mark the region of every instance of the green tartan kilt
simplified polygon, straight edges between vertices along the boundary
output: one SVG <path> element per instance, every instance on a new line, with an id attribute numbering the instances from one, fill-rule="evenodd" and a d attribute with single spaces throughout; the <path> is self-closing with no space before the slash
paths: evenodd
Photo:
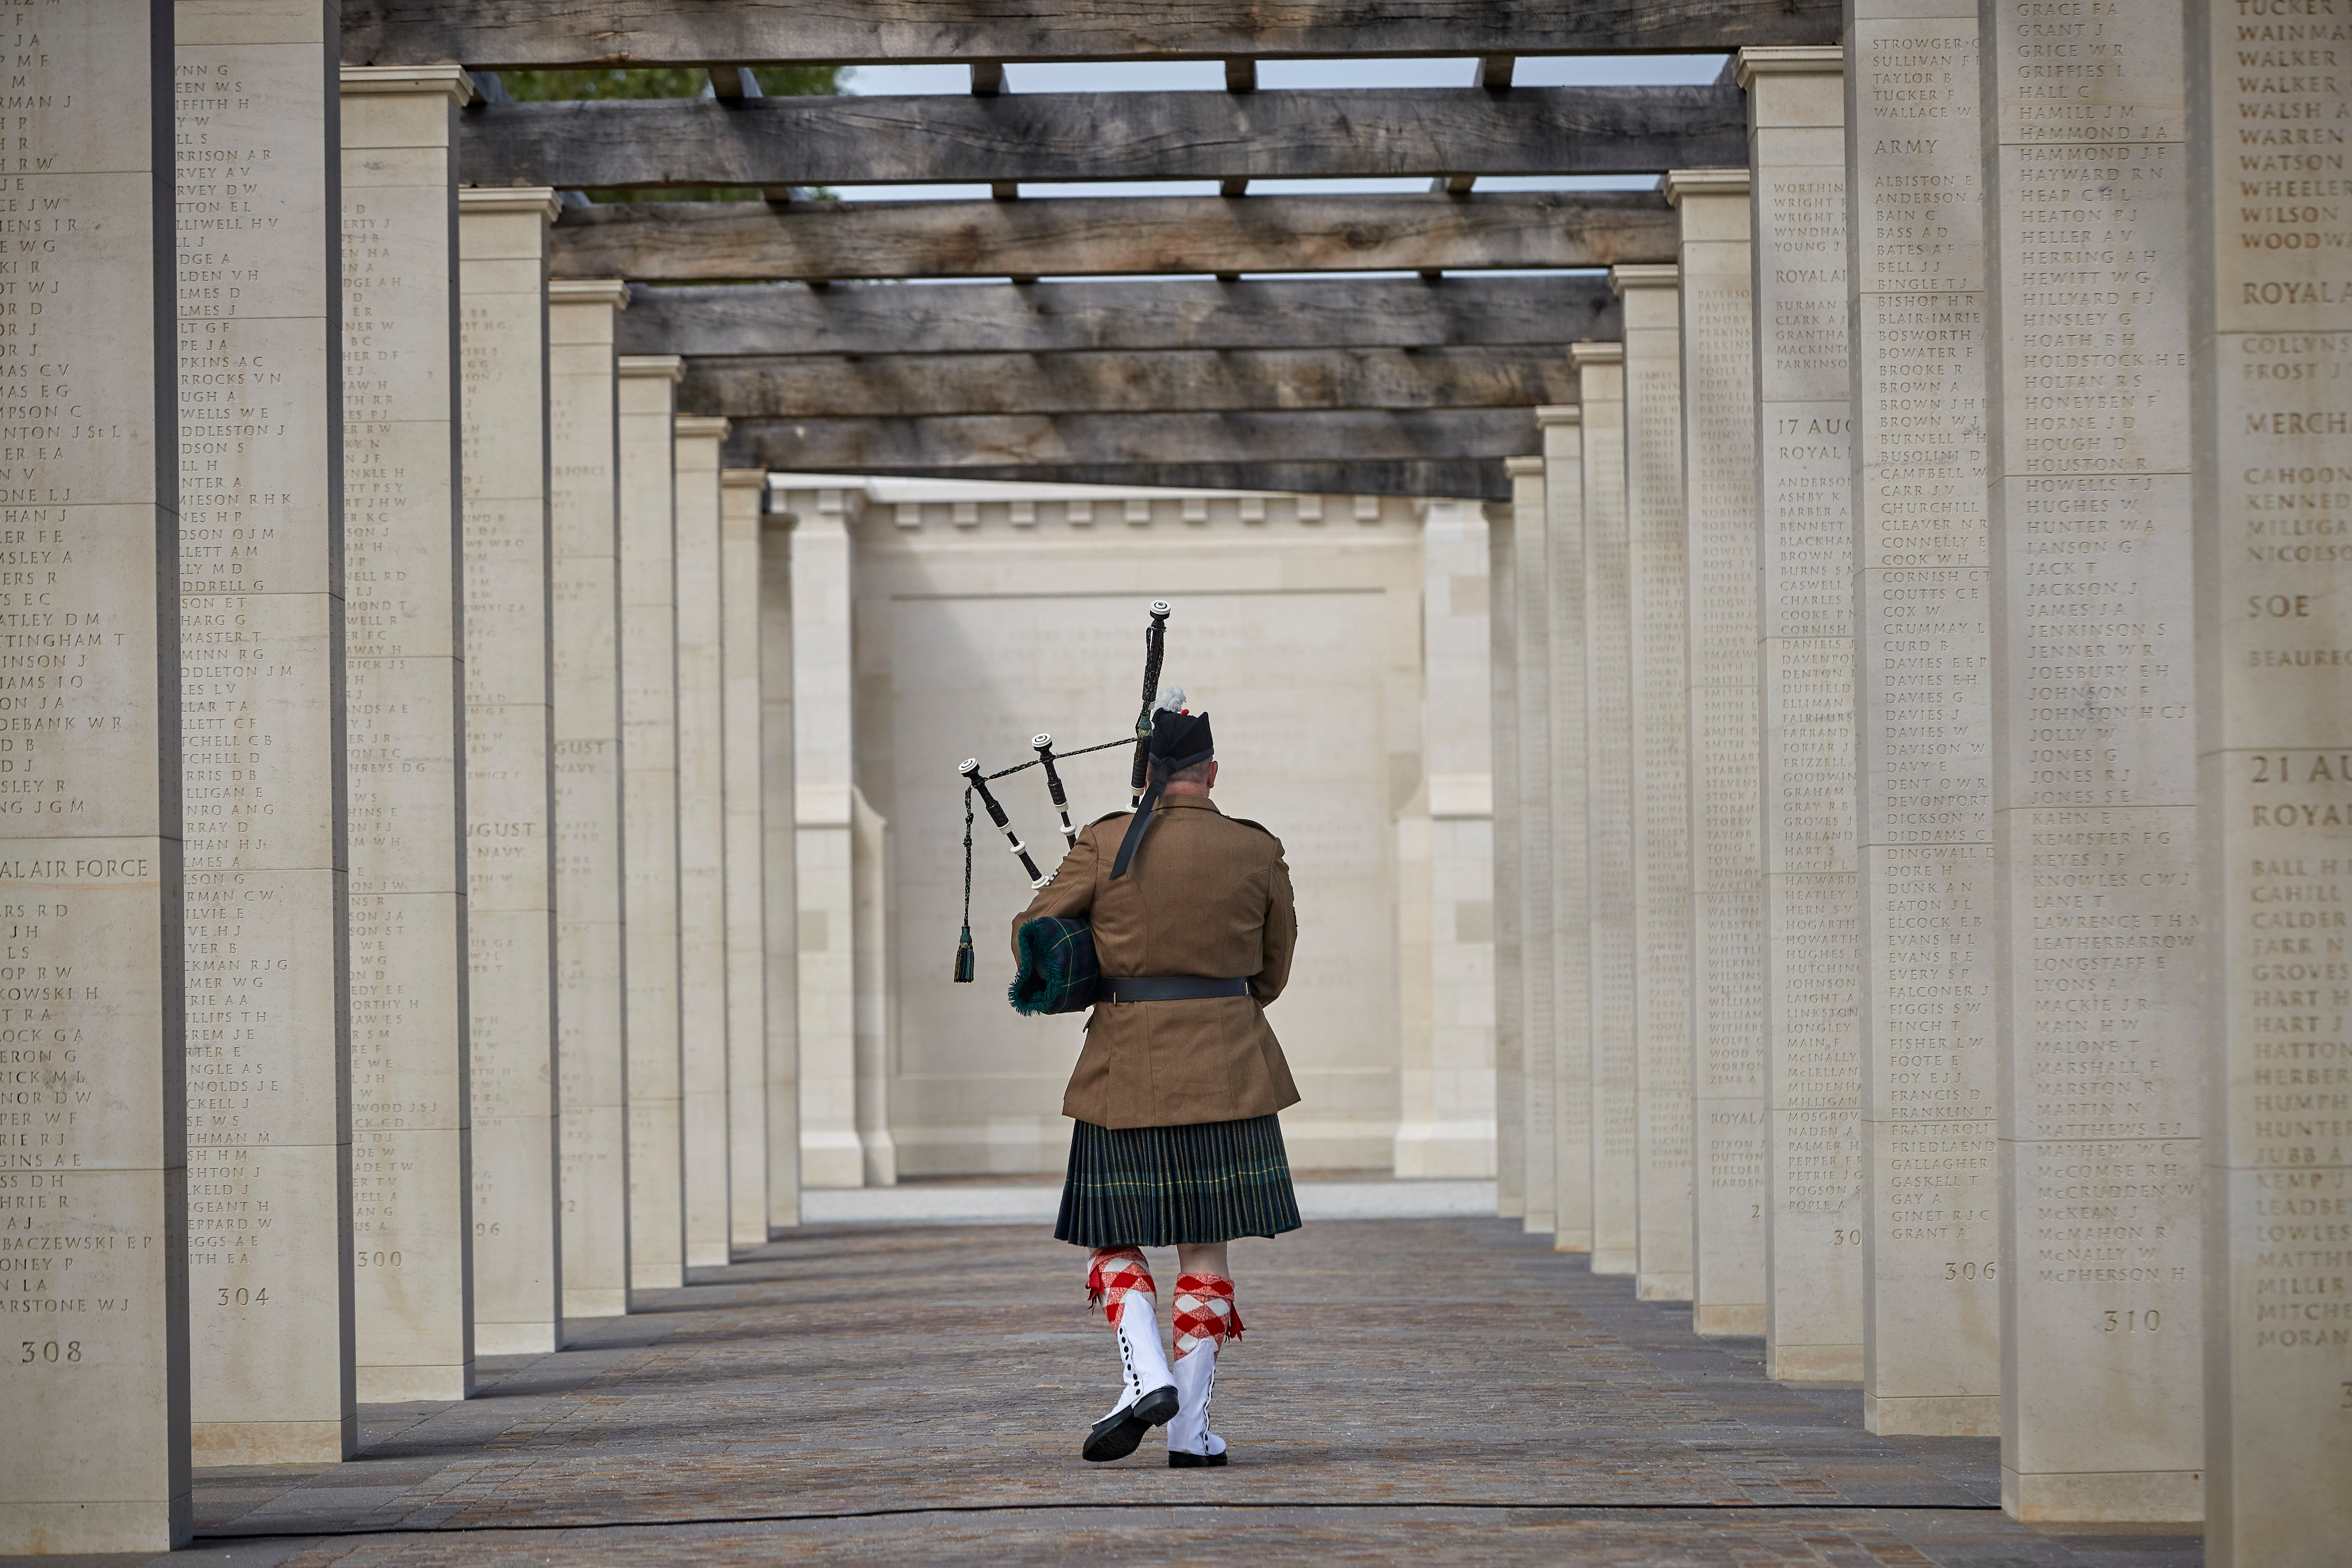
<path id="1" fill-rule="evenodd" d="M 1216 1243 L 1244 1236 L 1271 1237 L 1301 1226 L 1278 1118 L 1271 1114 L 1244 1120 L 1176 1126 L 1111 1129 L 1076 1121 L 1055 1237 L 1088 1248 Z"/>

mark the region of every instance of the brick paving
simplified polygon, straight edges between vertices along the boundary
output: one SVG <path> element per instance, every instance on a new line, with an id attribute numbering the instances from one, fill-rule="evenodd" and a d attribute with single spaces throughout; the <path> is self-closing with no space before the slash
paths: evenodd
<path id="1" fill-rule="evenodd" d="M 1762 1378 L 1760 1341 L 1697 1339 L 1684 1308 L 1633 1300 L 1630 1280 L 1601 1279 L 1501 1221 L 1332 1221 L 1234 1248 L 1247 1339 L 1223 1360 L 1214 1418 L 1234 1458 L 1224 1469 L 1169 1471 L 1156 1439 L 1119 1465 L 1085 1466 L 1076 1446 L 1118 1386 L 1110 1332 L 1083 1309 L 1083 1254 L 1030 1227 L 821 1227 L 798 1232 L 628 1318 L 590 1325 L 564 1353 L 486 1362 L 480 1395 L 464 1404 L 367 1407 L 361 1457 L 339 1468 L 197 1471 L 198 1543 L 170 1561 L 268 1568 L 779 1562 L 1045 1563 L 1084 1557 L 1174 1563 L 1388 1562 L 1738 1565 L 1827 1564 L 2189 1568 L 2203 1557 L 2193 1531 L 2036 1531 L 1998 1512 L 1998 1445 L 1985 1439 L 1880 1439 L 1861 1430 L 1858 1390 L 1782 1386 Z M 1165 1299 L 1173 1257 L 1154 1256 Z"/>

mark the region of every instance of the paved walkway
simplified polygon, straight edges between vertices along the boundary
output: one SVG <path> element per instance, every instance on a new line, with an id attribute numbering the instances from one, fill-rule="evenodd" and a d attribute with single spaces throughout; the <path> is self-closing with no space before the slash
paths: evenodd
<path id="1" fill-rule="evenodd" d="M 1997 1446 L 1983 1440 L 1876 1438 L 1861 1430 L 1857 1390 L 1785 1388 L 1760 1376 L 1760 1342 L 1695 1338 L 1686 1310 L 1633 1301 L 1629 1280 L 1601 1279 L 1503 1222 L 1440 1219 L 1332 1222 L 1234 1249 L 1247 1340 L 1225 1359 L 1215 1416 L 1235 1456 L 1225 1469 L 1170 1471 L 1156 1440 L 1119 1465 L 1091 1468 L 1076 1457 L 1084 1426 L 1110 1403 L 1118 1380 L 1109 1331 L 1082 1308 L 1082 1255 L 1030 1227 L 812 1227 L 672 1295 L 656 1310 L 603 1324 L 565 1353 L 489 1363 L 482 1395 L 463 1405 L 368 1407 L 361 1458 L 338 1468 L 198 1470 L 198 1546 L 173 1560 L 246 1565 L 741 1563 L 821 1558 L 830 1563 L 1194 1562 L 1232 1568 L 1277 1562 L 1996 1565 L 2187 1568 L 2202 1561 L 2196 1536 L 2133 1530 L 2063 1535 L 2028 1530 L 1998 1512 Z"/>

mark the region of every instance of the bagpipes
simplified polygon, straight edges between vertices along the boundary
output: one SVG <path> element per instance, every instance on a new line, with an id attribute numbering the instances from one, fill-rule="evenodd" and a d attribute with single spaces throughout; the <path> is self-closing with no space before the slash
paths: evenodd
<path id="1" fill-rule="evenodd" d="M 1066 847 L 1075 846 L 1077 836 L 1056 762 L 1128 744 L 1125 738 L 1058 753 L 1053 748 L 1051 733 L 1040 733 L 1030 742 L 1036 754 L 1032 760 L 992 773 L 983 773 L 977 758 L 967 758 L 957 770 L 964 782 L 964 850 L 963 917 L 954 971 L 955 983 L 972 983 L 976 970 L 970 919 L 972 871 L 973 797 L 976 794 L 1036 890 L 1052 881 L 1052 872 L 1043 872 L 1012 826 L 1005 809 L 988 786 L 992 782 L 1034 767 L 1042 768 Z M 1130 805 L 1140 800 L 1146 784 L 1153 711 L 1160 696 L 1159 683 L 1165 655 L 1166 627 L 1171 610 L 1167 601 L 1154 601 L 1150 605 L 1141 698 L 1133 742 Z"/>

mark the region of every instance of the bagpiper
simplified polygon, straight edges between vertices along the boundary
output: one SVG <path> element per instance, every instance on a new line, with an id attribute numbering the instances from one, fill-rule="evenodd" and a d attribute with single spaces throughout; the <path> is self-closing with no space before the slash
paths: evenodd
<path id="1" fill-rule="evenodd" d="M 1097 1463 L 1130 1456 L 1151 1427 L 1165 1425 L 1171 1468 L 1225 1466 L 1228 1447 L 1207 1425 L 1220 1348 L 1243 1331 L 1227 1246 L 1237 1236 L 1273 1237 L 1301 1226 L 1276 1112 L 1300 1100 L 1280 1046 L 1264 1014 L 1287 982 L 1297 933 L 1293 893 L 1281 842 L 1259 824 L 1223 815 L 1211 799 L 1219 772 L 1208 715 L 1168 705 L 1151 714 L 1146 787 L 1133 812 L 1111 813 L 1083 828 L 1051 879 L 1013 922 L 1015 960 L 1023 959 L 1022 928 L 1035 921 L 1087 923 L 1100 979 L 1062 1110 L 1075 1122 L 1055 1237 L 1088 1249 L 1088 1302 L 1102 1304 L 1119 1349 L 1123 1389 L 1110 1412 L 1090 1426 L 1081 1455 Z M 1179 1268 L 1170 1306 L 1174 1360 L 1161 1352 L 1158 1289 L 1142 1248 L 1174 1246 Z"/>

